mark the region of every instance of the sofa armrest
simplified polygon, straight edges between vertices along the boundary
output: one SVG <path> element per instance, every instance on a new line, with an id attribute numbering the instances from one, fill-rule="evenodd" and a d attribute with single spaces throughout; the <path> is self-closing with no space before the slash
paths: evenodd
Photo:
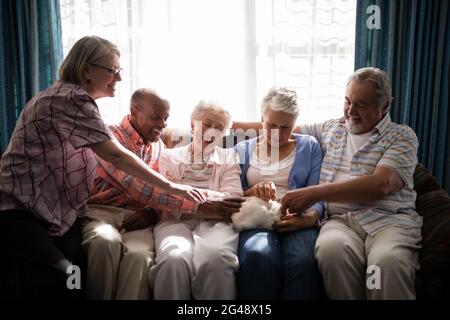
<path id="1" fill-rule="evenodd" d="M 423 217 L 422 236 L 422 248 L 420 251 L 420 261 L 421 269 L 419 273 L 423 275 L 430 275 L 450 270 L 450 198 L 447 192 L 438 185 L 435 178 L 420 164 L 418 164 L 414 174 L 414 188 L 417 192 L 416 207 L 416 211 Z"/>

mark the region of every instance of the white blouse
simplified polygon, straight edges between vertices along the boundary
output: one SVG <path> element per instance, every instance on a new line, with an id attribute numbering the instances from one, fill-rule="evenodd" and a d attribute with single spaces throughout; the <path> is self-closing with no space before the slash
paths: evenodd
<path id="1" fill-rule="evenodd" d="M 276 199 L 280 199 L 286 193 L 289 191 L 288 184 L 288 177 L 295 159 L 296 150 L 295 147 L 289 155 L 280 161 L 273 162 L 259 159 L 259 158 L 255 149 L 251 158 L 249 168 L 247 174 L 247 180 L 250 188 L 259 182 L 266 181 L 270 181 L 274 183 L 276 187 Z"/>

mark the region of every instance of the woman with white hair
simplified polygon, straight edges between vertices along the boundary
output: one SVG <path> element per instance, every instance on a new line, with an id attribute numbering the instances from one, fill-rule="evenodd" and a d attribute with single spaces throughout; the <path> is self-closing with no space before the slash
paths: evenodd
<path id="1" fill-rule="evenodd" d="M 314 248 L 318 233 L 317 225 L 323 213 L 323 204 L 317 203 L 304 212 L 288 212 L 283 214 L 280 221 L 274 225 L 274 230 L 253 229 L 241 232 L 239 242 L 239 254 L 240 268 L 238 276 L 238 293 L 240 299 L 320 299 L 321 291 L 320 277 L 314 256 Z M 310 136 L 292 134 L 299 112 L 296 92 L 285 88 L 272 88 L 263 100 L 261 108 L 263 119 L 263 134 L 256 138 L 239 143 L 235 148 L 241 159 L 241 181 L 245 196 L 256 196 L 265 200 L 278 200 L 290 190 L 318 184 L 319 180 L 322 157 L 320 146 L 316 139 Z"/>
<path id="2" fill-rule="evenodd" d="M 237 254 L 238 236 L 230 222 L 230 215 L 238 211 L 241 205 L 242 188 L 240 181 L 240 169 L 237 155 L 233 149 L 224 149 L 218 146 L 229 126 L 230 120 L 229 113 L 215 103 L 200 101 L 191 114 L 192 143 L 185 146 L 172 149 L 166 149 L 160 158 L 159 167 L 160 172 L 177 183 L 188 184 L 204 190 L 208 197 L 206 204 L 202 204 L 196 214 L 186 215 L 173 215 L 169 212 L 162 212 L 159 224 L 154 227 L 156 263 L 150 270 L 150 285 L 153 289 L 155 299 L 188 299 L 192 297 L 199 300 L 212 299 L 236 299 L 235 273 L 238 269 L 238 259 Z"/>

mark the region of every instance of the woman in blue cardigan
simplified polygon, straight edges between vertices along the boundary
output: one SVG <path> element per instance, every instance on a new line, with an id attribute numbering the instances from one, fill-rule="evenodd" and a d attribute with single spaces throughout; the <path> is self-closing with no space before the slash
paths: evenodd
<path id="1" fill-rule="evenodd" d="M 318 231 L 317 227 L 324 211 L 322 203 L 317 203 L 304 212 L 289 212 L 283 215 L 281 221 L 274 226 L 274 230 L 253 229 L 240 232 L 239 249 L 240 270 L 238 276 L 238 293 L 240 299 L 316 299 L 321 297 L 322 290 L 320 276 L 314 256 L 314 249 Z M 299 111 L 296 92 L 285 88 L 272 88 L 264 98 L 261 108 L 263 119 L 263 134 L 256 138 L 238 143 L 235 148 L 241 159 L 241 181 L 244 191 L 244 196 L 255 196 L 267 200 L 277 200 L 290 190 L 318 184 L 322 159 L 322 155 L 319 143 L 311 136 L 292 134 Z"/>

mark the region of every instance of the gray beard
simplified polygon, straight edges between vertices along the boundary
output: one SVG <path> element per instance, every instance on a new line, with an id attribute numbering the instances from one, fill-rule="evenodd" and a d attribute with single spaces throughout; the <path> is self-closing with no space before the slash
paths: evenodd
<path id="1" fill-rule="evenodd" d="M 352 120 L 346 119 L 345 122 L 346 129 L 351 133 L 354 134 L 360 134 L 363 130 L 363 125 L 362 123 L 358 124 L 355 124 L 350 121 Z"/>

